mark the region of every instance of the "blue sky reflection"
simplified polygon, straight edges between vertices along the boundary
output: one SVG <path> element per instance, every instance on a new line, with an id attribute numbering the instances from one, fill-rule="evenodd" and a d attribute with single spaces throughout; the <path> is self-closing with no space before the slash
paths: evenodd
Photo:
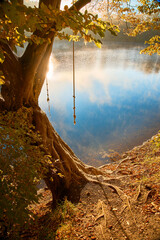
<path id="1" fill-rule="evenodd" d="M 76 54 L 76 106 L 77 124 L 73 126 L 72 95 L 72 51 L 66 47 L 60 51 L 57 45 L 53 53 L 53 63 L 55 63 L 52 77 L 48 77 L 49 85 L 51 112 L 51 120 L 53 125 L 60 135 L 69 145 L 82 160 L 90 164 L 98 165 L 105 164 L 108 160 L 103 156 L 111 149 L 121 152 L 131 148 L 136 145 L 140 144 L 159 130 L 160 124 L 160 85 L 159 76 L 160 78 L 159 67 L 160 59 L 155 56 L 145 56 L 139 55 L 140 46 L 120 46 L 116 45 L 105 46 L 101 49 L 84 47 L 77 47 Z M 44 86 L 40 99 L 40 105 L 47 113 L 46 91 Z"/>

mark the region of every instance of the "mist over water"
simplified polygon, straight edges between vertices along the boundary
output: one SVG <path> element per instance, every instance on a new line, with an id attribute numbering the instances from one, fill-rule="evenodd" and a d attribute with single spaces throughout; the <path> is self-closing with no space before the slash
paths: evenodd
<path id="1" fill-rule="evenodd" d="M 112 150 L 122 152 L 142 143 L 156 133 L 160 128 L 160 57 L 156 55 L 152 56 L 140 55 L 139 51 L 144 47 L 136 44 L 118 43 L 106 43 L 101 50 L 91 45 L 86 46 L 76 43 L 75 48 L 76 76 L 76 125 L 73 124 L 72 73 L 72 43 L 62 42 L 57 41 L 54 46 L 53 51 L 52 60 L 50 64 L 51 69 L 48 75 L 51 115 L 50 119 L 55 129 L 73 150 L 80 159 L 87 163 L 98 166 L 108 162 L 107 154 Z M 46 99 L 46 86 L 44 85 L 39 101 L 40 105 L 44 111 L 48 113 L 48 107 Z"/>

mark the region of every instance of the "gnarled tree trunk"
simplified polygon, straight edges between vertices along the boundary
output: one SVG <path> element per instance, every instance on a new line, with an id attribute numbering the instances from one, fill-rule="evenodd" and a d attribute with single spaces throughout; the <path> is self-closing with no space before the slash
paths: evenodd
<path id="1" fill-rule="evenodd" d="M 33 108 L 32 124 L 35 125 L 36 129 L 42 135 L 43 143 L 47 150 L 46 154 L 51 155 L 51 160 L 54 166 L 57 170 L 57 172 L 54 171 L 50 168 L 44 179 L 47 185 L 51 191 L 53 196 L 53 204 L 55 205 L 58 200 L 66 196 L 72 200 L 78 200 L 79 194 L 82 187 L 89 181 L 96 182 L 96 178 L 94 175 L 102 174 L 100 170 L 83 164 L 75 155 L 65 142 L 61 139 L 52 126 L 44 112 L 40 108 L 38 105 L 38 98 L 42 88 L 46 75 L 53 42 L 55 33 L 50 34 L 51 43 L 46 42 L 40 45 L 32 44 L 28 45 L 22 57 L 18 58 L 12 51 L 8 45 L 0 42 L 1 47 L 5 50 L 6 54 L 4 63 L 0 67 L 5 76 L 5 83 L 2 87 L 1 91 L 3 99 L 0 99 L 0 109 L 2 110 L 15 111 L 21 107 L 24 106 Z M 43 0 L 39 3 L 43 2 L 47 5 L 51 4 L 55 9 L 59 9 L 60 7 L 61 0 Z M 78 10 L 90 1 L 88 0 L 79 0 L 75 5 Z M 42 33 L 37 32 L 37 36 Z M 61 173 L 62 178 L 58 173 Z"/>

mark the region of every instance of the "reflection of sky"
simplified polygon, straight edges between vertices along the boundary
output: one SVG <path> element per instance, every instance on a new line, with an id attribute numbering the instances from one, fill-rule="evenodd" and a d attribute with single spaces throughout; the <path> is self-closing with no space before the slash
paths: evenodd
<path id="1" fill-rule="evenodd" d="M 123 151 L 141 143 L 159 130 L 160 112 L 160 100 L 159 63 L 159 59 L 155 56 L 145 56 L 139 55 L 139 47 L 132 46 L 128 46 L 117 48 L 117 45 L 105 46 L 101 49 L 84 47 L 77 46 L 75 59 L 76 63 L 76 104 L 77 124 L 73 126 L 72 97 L 72 53 L 68 47 L 61 45 L 60 50 L 57 42 L 53 54 L 53 64 L 54 62 L 53 76 L 48 78 L 49 85 L 51 112 L 53 125 L 61 136 L 71 147 L 80 158 L 90 164 L 92 159 L 96 159 L 93 164 L 103 164 L 108 160 L 101 158 L 103 154 L 111 149 L 118 151 Z M 47 112 L 46 94 L 45 85 L 40 98 L 40 106 Z"/>

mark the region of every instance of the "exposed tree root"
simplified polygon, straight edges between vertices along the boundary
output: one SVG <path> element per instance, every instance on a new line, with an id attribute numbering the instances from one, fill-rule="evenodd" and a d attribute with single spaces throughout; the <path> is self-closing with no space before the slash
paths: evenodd
<path id="1" fill-rule="evenodd" d="M 124 162 L 128 161 L 130 159 L 127 157 L 125 158 L 121 160 L 120 160 L 119 164 L 118 164 L 113 172 L 116 172 L 120 165 Z"/>
<path id="2" fill-rule="evenodd" d="M 57 173 L 50 168 L 44 180 L 52 193 L 53 199 L 53 204 L 56 204 L 56 201 L 66 196 L 67 196 L 69 200 L 75 201 L 79 200 L 81 189 L 87 184 L 85 183 L 91 182 L 97 184 L 102 184 L 111 188 L 114 189 L 122 201 L 126 202 L 127 197 L 120 188 L 109 183 L 106 182 L 111 180 L 107 178 L 104 171 L 101 171 L 101 169 L 89 166 L 80 161 L 69 147 L 60 137 L 54 129 L 48 119 L 45 113 L 38 107 L 33 109 L 33 123 L 35 126 L 37 131 L 39 131 L 42 137 L 43 145 L 46 150 L 46 154 L 49 154 L 53 165 L 51 166 L 57 169 Z"/>

